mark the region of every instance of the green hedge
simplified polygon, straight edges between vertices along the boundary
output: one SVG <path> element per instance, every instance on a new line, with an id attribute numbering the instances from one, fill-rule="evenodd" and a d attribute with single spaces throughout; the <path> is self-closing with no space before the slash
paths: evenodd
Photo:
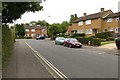
<path id="1" fill-rule="evenodd" d="M 95 34 L 96 39 L 97 38 L 106 39 L 109 37 L 112 37 L 112 33 L 114 32 L 101 32 L 103 33 L 99 33 Z"/>
<path id="2" fill-rule="evenodd" d="M 118 38 L 115 40 L 117 48 L 120 49 L 120 38 Z"/>
<path id="3" fill-rule="evenodd" d="M 76 38 L 77 37 L 85 37 L 85 34 L 83 33 L 81 34 L 74 34 L 70 37 Z"/>
<path id="4" fill-rule="evenodd" d="M 93 38 L 92 41 L 93 45 L 98 46 L 102 45 L 101 44 L 101 39 L 99 38 Z"/>
<path id="5" fill-rule="evenodd" d="M 9 27 L 4 25 L 3 27 L 2 25 L 2 56 L 3 66 L 4 64 L 4 63 L 8 58 L 12 52 L 10 51 L 12 51 L 15 39 L 15 33 L 14 35 L 13 30 L 9 29 Z"/>
<path id="6" fill-rule="evenodd" d="M 88 45 L 90 40 L 91 43 L 92 43 L 92 38 L 90 37 L 80 37 L 76 39 L 83 44 L 87 44 Z M 91 44 L 91 45 L 92 45 L 92 44 Z"/>
<path id="7" fill-rule="evenodd" d="M 110 41 L 114 41 L 116 39 L 112 37 L 109 37 L 105 40 Z"/>

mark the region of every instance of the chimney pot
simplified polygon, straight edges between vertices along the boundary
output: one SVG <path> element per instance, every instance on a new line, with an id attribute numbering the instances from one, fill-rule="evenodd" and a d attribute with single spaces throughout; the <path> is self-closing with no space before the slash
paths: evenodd
<path id="1" fill-rule="evenodd" d="M 101 8 L 101 12 L 104 12 L 104 8 Z"/>
<path id="2" fill-rule="evenodd" d="M 84 16 L 88 15 L 86 14 L 88 13 L 84 13 Z"/>

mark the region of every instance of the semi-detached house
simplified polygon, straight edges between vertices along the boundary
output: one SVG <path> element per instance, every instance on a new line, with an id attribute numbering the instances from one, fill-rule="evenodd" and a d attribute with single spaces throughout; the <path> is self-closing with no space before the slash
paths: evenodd
<path id="1" fill-rule="evenodd" d="M 45 26 L 41 26 L 39 25 L 35 26 L 31 26 L 27 25 L 26 27 L 25 25 L 26 36 L 29 37 L 35 38 L 35 37 L 43 35 L 47 35 L 47 27 Z"/>
<path id="2" fill-rule="evenodd" d="M 83 16 L 72 22 L 72 25 L 68 27 L 67 33 L 71 35 L 72 34 L 76 34 L 85 33 L 86 36 L 94 36 L 96 33 L 108 31 L 113 31 L 114 33 L 118 33 L 120 30 L 119 23 L 118 25 L 119 19 L 120 14 L 118 13 L 114 13 L 110 10 L 108 10 L 104 11 L 104 7 L 103 9 L 102 7 L 100 12 L 88 15 L 87 15 L 85 12 Z"/>

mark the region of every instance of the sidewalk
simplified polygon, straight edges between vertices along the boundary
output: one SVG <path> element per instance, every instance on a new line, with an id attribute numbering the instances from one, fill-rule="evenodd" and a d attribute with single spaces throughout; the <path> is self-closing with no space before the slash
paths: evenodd
<path id="1" fill-rule="evenodd" d="M 6 78 L 53 78 L 50 74 L 45 68 L 34 55 L 34 52 L 23 42 L 25 41 L 21 41 L 17 40 L 14 47 L 13 53 L 10 58 L 8 62 L 4 68 L 3 69 L 3 76 L 1 77 Z"/>

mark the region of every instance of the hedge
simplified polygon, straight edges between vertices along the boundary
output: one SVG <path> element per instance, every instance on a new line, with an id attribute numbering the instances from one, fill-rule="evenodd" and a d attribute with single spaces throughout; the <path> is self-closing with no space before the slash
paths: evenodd
<path id="1" fill-rule="evenodd" d="M 85 34 L 83 33 L 79 34 L 74 34 L 70 37 L 76 38 L 77 37 L 85 37 Z"/>
<path id="2" fill-rule="evenodd" d="M 93 45 L 98 46 L 102 45 L 101 44 L 101 39 L 99 38 L 93 38 L 92 41 Z"/>
<path id="3" fill-rule="evenodd" d="M 115 40 L 117 48 L 120 49 L 120 38 L 118 38 Z"/>
<path id="4" fill-rule="evenodd" d="M 4 63 L 8 58 L 12 52 L 10 51 L 12 51 L 15 39 L 15 35 L 11 29 L 9 29 L 9 27 L 5 25 L 3 26 L 2 27 L 2 56 L 3 66 L 4 64 Z"/>
<path id="5" fill-rule="evenodd" d="M 92 38 L 90 37 L 80 37 L 76 39 L 83 44 L 87 44 L 88 45 L 90 40 L 91 43 L 92 43 Z M 93 44 L 91 44 L 89 44 L 91 45 Z"/>
<path id="6" fill-rule="evenodd" d="M 106 39 L 109 37 L 112 37 L 112 33 L 114 32 L 101 32 L 103 33 L 99 33 L 95 34 L 96 39 L 97 38 Z"/>

